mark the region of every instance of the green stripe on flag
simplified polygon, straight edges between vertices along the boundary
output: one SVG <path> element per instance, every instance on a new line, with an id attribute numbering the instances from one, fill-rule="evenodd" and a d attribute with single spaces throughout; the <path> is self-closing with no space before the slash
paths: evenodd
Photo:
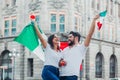
<path id="1" fill-rule="evenodd" d="M 34 24 L 30 24 L 26 26 L 20 34 L 19 36 L 14 39 L 14 41 L 15 41 L 25 46 L 29 49 L 31 50 L 29 51 L 33 51 L 39 44 L 37 35 L 35 31 Z"/>
<path id="2" fill-rule="evenodd" d="M 105 17 L 107 13 L 107 10 L 106 10 L 102 12 L 101 11 L 99 15 L 101 16 L 99 17 Z"/>

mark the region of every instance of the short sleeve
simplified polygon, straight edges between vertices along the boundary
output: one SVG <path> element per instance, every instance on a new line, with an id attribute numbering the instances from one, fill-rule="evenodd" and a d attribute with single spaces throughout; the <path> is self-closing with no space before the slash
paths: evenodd
<path id="1" fill-rule="evenodd" d="M 50 49 L 50 44 L 49 46 L 48 42 L 46 48 L 43 49 L 46 51 L 49 49 Z"/>
<path id="2" fill-rule="evenodd" d="M 84 58 L 87 51 L 88 47 L 87 48 L 84 44 L 84 42 L 80 45 L 80 49 L 83 57 Z"/>

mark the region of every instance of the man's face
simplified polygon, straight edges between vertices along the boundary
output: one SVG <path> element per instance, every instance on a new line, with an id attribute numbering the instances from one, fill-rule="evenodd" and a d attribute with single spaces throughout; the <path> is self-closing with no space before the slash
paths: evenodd
<path id="1" fill-rule="evenodd" d="M 75 39 L 73 35 L 71 34 L 69 34 L 68 39 L 68 44 L 69 46 L 73 46 L 74 44 L 74 39 Z"/>

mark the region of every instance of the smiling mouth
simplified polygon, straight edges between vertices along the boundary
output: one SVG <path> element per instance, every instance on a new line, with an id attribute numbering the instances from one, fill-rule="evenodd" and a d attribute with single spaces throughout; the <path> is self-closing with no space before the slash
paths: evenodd
<path id="1" fill-rule="evenodd" d="M 71 42 L 71 40 L 68 40 L 68 42 Z"/>

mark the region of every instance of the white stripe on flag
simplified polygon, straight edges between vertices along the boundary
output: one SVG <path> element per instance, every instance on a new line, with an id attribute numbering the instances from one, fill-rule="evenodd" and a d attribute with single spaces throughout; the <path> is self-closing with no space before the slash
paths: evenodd
<path id="1" fill-rule="evenodd" d="M 40 46 L 40 45 L 32 51 L 34 52 L 32 53 L 36 54 L 37 58 L 38 56 L 40 60 L 41 59 L 43 61 L 45 61 L 45 56 L 43 51 L 41 47 Z"/>

